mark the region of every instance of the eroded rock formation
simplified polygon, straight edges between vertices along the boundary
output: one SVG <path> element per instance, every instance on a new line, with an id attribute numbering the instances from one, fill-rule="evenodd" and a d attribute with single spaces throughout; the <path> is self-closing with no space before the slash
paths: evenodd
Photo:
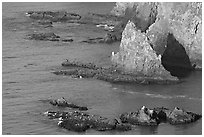
<path id="1" fill-rule="evenodd" d="M 120 46 L 120 50 L 117 54 L 113 54 L 112 57 L 112 62 L 116 64 L 121 69 L 127 73 L 131 73 L 135 74 L 139 76 L 145 76 L 156 79 L 172 80 L 176 80 L 178 78 L 171 76 L 171 75 L 163 66 L 161 63 L 161 55 L 157 55 L 155 51 L 152 48 L 147 39 L 147 36 L 139 30 L 136 27 L 134 23 L 129 21 L 124 31 L 123 30 L 123 35 Z"/>
<path id="2" fill-rule="evenodd" d="M 201 68 L 202 64 L 202 7 L 202 3 L 191 2 L 179 3 L 153 3 L 149 2 L 141 3 L 143 2 L 137 3 L 120 3 L 116 3 L 116 7 L 113 9 L 112 13 L 118 16 L 121 16 L 125 18 L 122 22 L 120 26 L 115 26 L 115 32 L 111 32 L 113 36 L 115 34 L 119 35 L 122 34 L 121 31 L 126 27 L 120 27 L 125 25 L 129 19 L 137 27 L 137 32 L 139 32 L 138 30 L 145 33 L 146 40 L 145 41 L 149 43 L 157 55 L 163 56 L 163 54 L 167 55 L 174 58 L 171 60 L 165 60 L 165 64 L 176 67 L 172 69 L 174 72 L 177 68 L 182 69 L 192 69 L 192 66 L 197 68 Z M 182 47 L 176 46 L 172 48 L 168 48 L 168 39 L 170 42 L 169 33 L 172 34 L 175 39 Z M 130 49 L 125 54 L 129 57 L 130 51 L 134 52 L 134 48 Z M 130 28 L 128 31 L 124 32 L 123 35 L 133 32 Z M 176 49 L 181 54 L 176 54 L 172 49 Z M 190 61 L 190 66 L 186 59 L 186 54 Z M 173 60 L 181 60 L 183 61 L 173 63 L 175 62 Z M 123 37 L 121 44 L 124 40 L 128 37 Z M 143 43 L 142 38 L 141 40 L 137 40 L 138 42 Z M 177 75 L 173 72 L 171 72 L 173 75 L 180 76 L 180 74 Z M 124 49 L 120 48 L 122 49 L 118 52 L 123 52 Z M 132 64 L 130 65 L 134 66 L 134 62 L 132 60 Z M 117 62 L 121 59 L 117 58 L 119 59 Z M 131 40 L 128 41 L 131 42 Z"/>

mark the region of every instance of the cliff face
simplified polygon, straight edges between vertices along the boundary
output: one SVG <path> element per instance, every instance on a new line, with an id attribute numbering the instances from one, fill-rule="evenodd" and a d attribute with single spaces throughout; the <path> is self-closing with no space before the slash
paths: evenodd
<path id="1" fill-rule="evenodd" d="M 111 12 L 118 16 L 123 16 L 127 19 L 125 21 L 129 20 L 132 21 L 128 23 L 122 34 L 122 38 L 119 53 L 118 53 L 112 57 L 113 62 L 122 65 L 125 70 L 131 72 L 137 70 L 133 73 L 141 72 L 146 75 L 146 74 L 151 75 L 152 71 L 160 71 L 157 73 L 161 73 L 167 74 L 163 69 L 161 64 L 163 64 L 166 69 L 170 71 L 169 66 L 174 66 L 178 68 L 192 69 L 192 66 L 199 68 L 203 67 L 202 66 L 202 3 L 191 3 L 188 2 L 184 3 L 116 3 L 116 7 Z M 146 60 L 146 63 L 139 63 L 142 62 L 139 58 L 146 59 L 154 60 L 156 67 L 151 67 L 151 62 Z M 162 61 L 159 57 L 163 57 Z M 150 51 L 149 48 L 153 48 Z"/>
<path id="2" fill-rule="evenodd" d="M 120 46 L 120 50 L 121 51 L 116 54 L 112 55 L 112 62 L 113 62 L 118 65 L 118 67 L 127 73 L 131 73 L 136 75 L 139 76 L 144 76 L 153 78 L 158 79 L 173 80 L 178 79 L 172 76 L 171 76 L 169 72 L 165 70 L 161 63 L 161 55 L 157 55 L 155 51 L 153 50 L 148 41 L 146 35 L 136 28 L 134 23 L 129 21 L 124 30 L 122 36 L 122 38 Z"/>

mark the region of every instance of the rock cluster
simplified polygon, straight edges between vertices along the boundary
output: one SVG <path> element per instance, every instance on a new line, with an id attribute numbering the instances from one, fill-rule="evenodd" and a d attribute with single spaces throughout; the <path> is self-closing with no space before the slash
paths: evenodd
<path id="1" fill-rule="evenodd" d="M 116 130 L 121 131 L 127 131 L 133 129 L 134 129 L 134 125 L 147 126 L 156 126 L 160 124 L 162 122 L 169 122 L 169 123 L 174 125 L 179 124 L 184 124 L 194 122 L 201 118 L 201 115 L 192 112 L 188 112 L 184 110 L 177 107 L 172 111 L 166 108 L 162 107 L 163 108 L 158 108 L 150 109 L 144 106 L 135 112 L 124 113 L 119 116 L 119 120 L 118 118 L 110 119 L 96 115 L 92 115 L 84 112 L 78 111 L 62 112 L 48 111 L 44 113 L 47 116 L 51 119 L 58 119 L 58 126 L 59 126 L 68 130 L 70 130 L 78 132 L 83 132 L 89 129 L 94 129 L 98 131 Z"/>

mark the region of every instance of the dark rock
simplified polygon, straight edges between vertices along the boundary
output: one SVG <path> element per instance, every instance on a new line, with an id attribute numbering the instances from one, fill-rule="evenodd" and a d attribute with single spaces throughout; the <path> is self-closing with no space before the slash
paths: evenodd
<path id="1" fill-rule="evenodd" d="M 89 38 L 86 40 L 81 41 L 81 42 L 90 43 L 88 44 L 100 43 L 104 43 L 104 38 L 98 37 L 96 38 Z"/>
<path id="2" fill-rule="evenodd" d="M 60 36 L 59 36 L 54 33 L 37 33 L 35 34 L 31 34 L 27 35 L 27 38 L 31 40 L 35 40 L 50 41 L 59 41 Z"/>
<path id="3" fill-rule="evenodd" d="M 94 115 L 90 115 L 86 113 L 76 111 L 72 112 L 57 112 L 47 111 L 49 112 L 45 112 L 45 115 L 52 119 L 59 119 L 58 126 L 59 126 L 66 129 L 78 132 L 83 132 L 90 128 L 94 129 L 98 131 L 117 130 L 122 131 L 126 131 L 131 129 L 131 127 L 132 126 L 119 123 L 116 119 L 110 119 L 99 116 Z"/>
<path id="4" fill-rule="evenodd" d="M 161 107 L 162 108 L 156 107 L 158 108 L 154 108 L 154 112 L 155 112 L 157 117 L 160 122 L 166 122 L 167 121 L 167 117 L 171 112 L 172 111 L 167 108 Z"/>
<path id="5" fill-rule="evenodd" d="M 177 107 L 175 107 L 173 111 L 167 116 L 167 120 L 169 123 L 174 125 L 179 124 L 184 124 L 194 122 L 201 118 L 201 115 L 193 113 L 194 112 L 188 112 L 184 110 Z"/>
<path id="6" fill-rule="evenodd" d="M 88 110 L 88 108 L 86 107 L 76 105 L 72 103 L 67 102 L 63 97 L 62 98 L 55 100 L 50 100 L 50 104 L 54 105 L 55 106 L 64 107 L 75 108 L 81 110 Z"/>
<path id="7" fill-rule="evenodd" d="M 158 117 L 153 116 L 154 110 L 149 109 L 144 106 L 141 109 L 135 112 L 125 113 L 120 116 L 121 121 L 124 123 L 129 123 L 135 125 L 140 125 L 151 126 L 155 126 L 159 124 L 159 122 L 157 118 Z"/>
<path id="8" fill-rule="evenodd" d="M 79 120 L 75 119 L 65 119 L 67 120 L 59 121 L 58 126 L 59 126 L 68 130 L 79 132 L 83 132 L 87 130 L 88 128 L 89 130 L 89 126 L 84 122 L 80 122 Z"/>
<path id="9" fill-rule="evenodd" d="M 63 42 L 73 42 L 73 39 L 62 39 Z"/>

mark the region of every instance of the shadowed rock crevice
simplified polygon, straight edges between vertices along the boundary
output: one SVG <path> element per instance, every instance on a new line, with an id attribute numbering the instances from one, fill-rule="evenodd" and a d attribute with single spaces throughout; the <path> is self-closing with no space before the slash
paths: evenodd
<path id="1" fill-rule="evenodd" d="M 188 76 L 192 70 L 193 68 L 191 64 L 190 60 L 186 52 L 184 47 L 177 41 L 173 35 L 174 34 L 168 34 L 167 41 L 167 46 L 162 56 L 161 60 L 164 67 L 164 68 L 170 72 L 172 76 L 183 77 Z"/>

